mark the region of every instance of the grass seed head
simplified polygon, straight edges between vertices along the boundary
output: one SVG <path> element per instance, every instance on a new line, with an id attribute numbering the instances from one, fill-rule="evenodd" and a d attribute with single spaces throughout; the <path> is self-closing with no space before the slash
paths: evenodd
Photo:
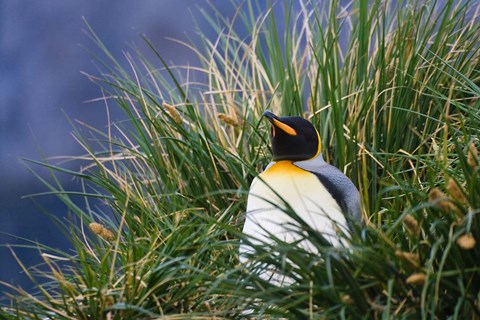
<path id="1" fill-rule="evenodd" d="M 233 126 L 237 127 L 241 126 L 241 124 L 238 120 L 233 117 L 223 113 L 219 113 L 218 115 L 218 119 L 227 124 Z"/>
<path id="2" fill-rule="evenodd" d="M 448 211 L 453 208 L 452 207 L 447 195 L 440 190 L 440 189 L 436 187 L 430 190 L 428 197 L 430 203 L 435 205 L 439 207 L 439 208 L 444 211 Z"/>
<path id="3" fill-rule="evenodd" d="M 469 166 L 473 169 L 474 169 L 477 167 L 478 163 L 478 150 L 477 150 L 474 142 L 472 142 L 469 146 L 467 153 L 467 162 Z"/>
<path id="4" fill-rule="evenodd" d="M 163 106 L 167 111 L 172 118 L 174 122 L 178 124 L 182 124 L 182 118 L 179 113 L 173 105 L 168 104 L 164 102 L 163 105 Z"/>
<path id="5" fill-rule="evenodd" d="M 102 233 L 100 235 L 102 238 L 108 241 L 113 241 L 115 238 L 114 233 L 109 230 L 105 228 L 103 228 Z"/>
<path id="6" fill-rule="evenodd" d="M 406 279 L 406 283 L 409 284 L 417 286 L 421 286 L 424 285 L 426 279 L 426 275 L 423 273 L 415 273 L 413 274 L 412 274 Z"/>
<path id="7" fill-rule="evenodd" d="M 472 234 L 466 234 L 459 237 L 456 242 L 459 247 L 464 250 L 469 250 L 474 248 L 476 244 L 476 241 Z"/>
<path id="8" fill-rule="evenodd" d="M 456 181 L 452 179 L 449 179 L 447 184 L 446 188 L 448 192 L 451 196 L 454 199 L 462 203 L 466 202 L 466 199 L 464 195 Z"/>
<path id="9" fill-rule="evenodd" d="M 342 294 L 341 299 L 340 297 L 342 303 L 350 305 L 353 305 L 355 302 L 351 296 L 347 294 L 343 295 Z"/>
<path id="10" fill-rule="evenodd" d="M 89 227 L 92 232 L 98 235 L 100 235 L 101 231 L 102 231 L 103 227 L 102 225 L 98 223 L 93 222 L 89 224 Z"/>
<path id="11" fill-rule="evenodd" d="M 110 241 L 114 240 L 115 237 L 113 233 L 102 225 L 98 223 L 93 222 L 89 224 L 89 227 L 92 232 L 98 235 L 104 239 L 108 241 Z"/>
<path id="12" fill-rule="evenodd" d="M 419 256 L 418 254 L 397 250 L 395 253 L 396 256 L 405 260 L 413 267 L 415 268 L 419 268 L 420 267 Z"/>
<path id="13" fill-rule="evenodd" d="M 420 234 L 420 229 L 419 225 L 417 221 L 413 216 L 409 215 L 407 215 L 403 221 L 408 230 L 413 234 L 417 236 Z"/>

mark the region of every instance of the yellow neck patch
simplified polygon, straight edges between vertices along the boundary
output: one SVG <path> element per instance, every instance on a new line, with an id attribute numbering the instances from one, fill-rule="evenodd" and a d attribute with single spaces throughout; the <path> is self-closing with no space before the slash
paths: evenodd
<path id="1" fill-rule="evenodd" d="M 277 174 L 281 175 L 288 174 L 300 174 L 304 175 L 305 174 L 309 174 L 308 172 L 296 166 L 290 161 L 286 160 L 282 160 L 275 163 L 271 166 L 264 172 L 263 171 L 262 175 L 273 175 Z"/>
<path id="2" fill-rule="evenodd" d="M 318 149 L 316 153 L 311 159 L 313 159 L 317 157 L 321 152 L 322 144 L 320 135 L 317 129 L 315 129 L 317 135 L 318 141 Z"/>

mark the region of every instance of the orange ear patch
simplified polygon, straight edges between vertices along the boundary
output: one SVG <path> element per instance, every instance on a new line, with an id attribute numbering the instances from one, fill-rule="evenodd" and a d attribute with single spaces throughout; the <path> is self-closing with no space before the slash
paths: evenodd
<path id="1" fill-rule="evenodd" d="M 274 126 L 275 126 L 283 131 L 288 134 L 292 136 L 296 136 L 297 134 L 297 132 L 291 127 L 284 123 L 283 123 L 276 119 L 273 119 L 273 122 Z"/>

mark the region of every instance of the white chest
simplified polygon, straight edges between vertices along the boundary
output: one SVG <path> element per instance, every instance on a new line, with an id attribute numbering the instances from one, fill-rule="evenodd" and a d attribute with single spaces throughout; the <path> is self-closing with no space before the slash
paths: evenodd
<path id="1" fill-rule="evenodd" d="M 340 244 L 338 232 L 340 227 L 345 233 L 346 227 L 345 218 L 338 204 L 316 176 L 295 166 L 289 162 L 282 161 L 273 165 L 253 181 L 249 192 L 246 221 L 244 227 L 243 232 L 260 240 L 268 242 L 271 234 L 284 241 L 291 242 L 299 239 L 300 235 L 295 230 L 298 225 L 291 216 L 291 209 L 306 223 L 313 228 L 321 232 L 323 236 L 335 246 Z M 304 241 L 300 245 L 311 251 L 310 245 Z"/>

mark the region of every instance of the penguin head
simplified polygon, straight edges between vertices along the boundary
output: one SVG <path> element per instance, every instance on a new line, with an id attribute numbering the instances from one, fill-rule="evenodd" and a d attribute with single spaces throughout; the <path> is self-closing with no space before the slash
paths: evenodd
<path id="1" fill-rule="evenodd" d="M 321 140 L 318 132 L 312 124 L 306 119 L 299 117 L 279 117 L 267 110 L 263 115 L 268 119 L 271 124 L 271 137 L 273 157 L 274 161 L 286 160 L 297 161 L 312 159 L 318 156 L 321 150 Z"/>

